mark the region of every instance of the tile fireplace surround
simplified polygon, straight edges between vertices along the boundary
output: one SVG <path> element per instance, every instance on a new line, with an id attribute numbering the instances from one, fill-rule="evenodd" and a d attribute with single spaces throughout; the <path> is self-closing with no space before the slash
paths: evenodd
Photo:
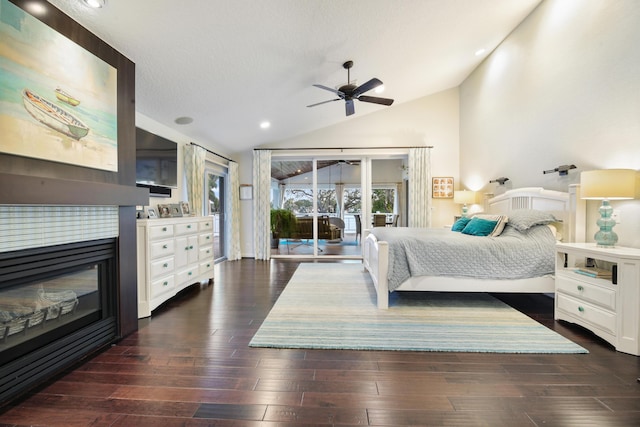
<path id="1" fill-rule="evenodd" d="M 106 238 L 113 238 L 118 236 L 118 206 L 20 205 L 0 205 L 0 252 L 4 252 L 76 242 L 94 240 Z"/>

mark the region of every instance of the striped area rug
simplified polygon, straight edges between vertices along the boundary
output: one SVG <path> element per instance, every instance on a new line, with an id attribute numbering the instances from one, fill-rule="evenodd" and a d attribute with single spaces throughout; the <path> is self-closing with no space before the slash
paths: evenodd
<path id="1" fill-rule="evenodd" d="M 585 349 L 489 295 L 481 293 L 392 293 L 389 310 L 380 310 L 376 308 L 374 287 L 367 273 L 362 272 L 362 264 L 302 263 L 299 267 L 250 343 L 252 347 L 328 349 L 518 353 L 588 353 Z"/>

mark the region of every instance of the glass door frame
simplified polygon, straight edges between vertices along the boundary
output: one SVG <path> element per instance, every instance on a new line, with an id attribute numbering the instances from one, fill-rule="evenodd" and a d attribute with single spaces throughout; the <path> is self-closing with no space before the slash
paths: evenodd
<path id="1" fill-rule="evenodd" d="M 337 149 L 311 149 L 273 150 L 271 161 L 301 160 L 312 161 L 312 197 L 313 237 L 313 253 L 307 255 L 271 254 L 271 258 L 327 259 L 362 259 L 362 253 L 356 256 L 336 255 L 318 255 L 318 228 L 317 224 L 318 212 L 317 194 L 318 188 L 318 175 L 317 164 L 319 160 L 360 160 L 361 215 L 362 233 L 360 240 L 367 238 L 365 230 L 369 229 L 373 217 L 371 212 L 372 200 L 372 178 L 371 161 L 376 160 L 393 158 L 398 159 L 408 157 L 408 148 L 402 148 L 394 149 L 390 148 L 378 149 Z"/>

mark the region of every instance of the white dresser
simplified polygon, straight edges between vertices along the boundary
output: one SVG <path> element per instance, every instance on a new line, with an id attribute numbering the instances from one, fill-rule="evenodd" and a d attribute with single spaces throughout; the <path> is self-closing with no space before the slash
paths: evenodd
<path id="1" fill-rule="evenodd" d="M 556 270 L 555 319 L 567 321 L 581 325 L 610 343 L 619 351 L 640 356 L 640 249 L 619 247 L 611 248 L 601 248 L 592 243 L 559 243 L 556 247 Z M 599 267 L 615 271 L 612 278 L 591 277 L 575 272 L 576 268 L 585 266 L 585 264 L 594 264 Z"/>
<path id="2" fill-rule="evenodd" d="M 214 257 L 213 250 L 213 217 L 186 217 L 178 218 L 137 220 L 138 318 L 148 317 L 155 308 L 192 284 L 213 280 Z"/>

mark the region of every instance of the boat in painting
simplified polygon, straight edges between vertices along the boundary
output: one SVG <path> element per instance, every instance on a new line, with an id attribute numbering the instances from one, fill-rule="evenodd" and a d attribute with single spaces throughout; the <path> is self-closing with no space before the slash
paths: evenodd
<path id="1" fill-rule="evenodd" d="M 57 88 L 55 91 L 57 99 L 70 105 L 75 107 L 76 106 L 80 104 L 80 100 L 79 100 L 60 88 Z"/>
<path id="2" fill-rule="evenodd" d="M 36 94 L 28 89 L 23 89 L 23 103 L 27 111 L 37 120 L 53 129 L 78 140 L 87 135 L 89 131 L 89 127 L 85 125 L 82 121 L 66 110 L 50 101 Z"/>

